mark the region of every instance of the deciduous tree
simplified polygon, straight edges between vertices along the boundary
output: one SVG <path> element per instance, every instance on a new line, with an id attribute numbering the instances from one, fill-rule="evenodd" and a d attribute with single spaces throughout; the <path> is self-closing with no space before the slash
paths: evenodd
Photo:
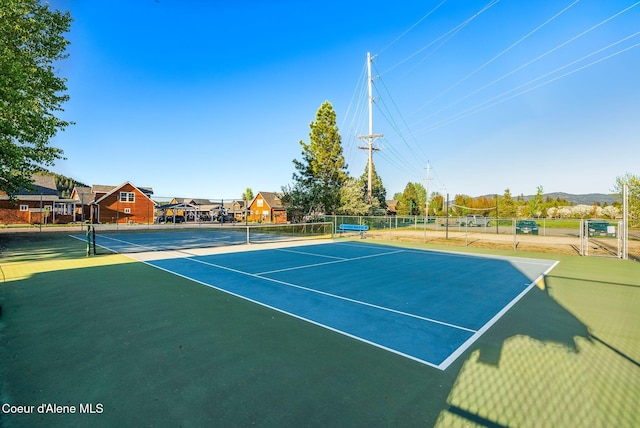
<path id="1" fill-rule="evenodd" d="M 57 76 L 55 64 L 66 57 L 65 50 L 69 42 L 63 36 L 70 30 L 71 14 L 50 9 L 47 3 L 36 0 L 3 0 L 0 9 L 0 189 L 12 198 L 19 189 L 31 187 L 33 173 L 42 170 L 44 166 L 50 166 L 63 157 L 62 150 L 49 145 L 51 138 L 71 124 L 56 115 L 62 110 L 62 104 L 68 100 L 66 79 Z"/>
<path id="2" fill-rule="evenodd" d="M 361 181 L 351 177 L 349 177 L 343 186 L 340 191 L 340 206 L 337 211 L 340 214 L 361 216 L 369 213 L 370 207 L 365 200 L 365 193 L 362 188 Z"/>
<path id="3" fill-rule="evenodd" d="M 242 199 L 247 202 L 248 202 L 252 201 L 254 197 L 253 192 L 251 188 L 247 187 L 245 191 L 242 195 Z"/>
<path id="4" fill-rule="evenodd" d="M 628 172 L 624 175 L 616 177 L 616 180 L 612 192 L 622 195 L 624 185 L 628 184 L 628 197 L 629 223 L 633 226 L 640 224 L 640 176 Z"/>
<path id="5" fill-rule="evenodd" d="M 418 215 L 420 211 L 418 205 L 419 197 L 414 183 L 408 182 L 403 193 L 400 197 L 398 201 L 397 212 L 398 215 Z"/>
<path id="6" fill-rule="evenodd" d="M 528 213 L 530 217 L 539 217 L 543 216 L 544 212 L 543 205 L 543 187 L 538 185 L 536 195 L 528 201 Z"/>

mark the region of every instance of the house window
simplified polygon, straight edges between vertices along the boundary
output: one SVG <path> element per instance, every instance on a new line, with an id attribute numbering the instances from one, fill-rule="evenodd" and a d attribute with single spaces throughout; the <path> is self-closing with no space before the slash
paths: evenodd
<path id="1" fill-rule="evenodd" d="M 120 202 L 135 202 L 135 193 L 131 192 L 120 192 Z"/>
<path id="2" fill-rule="evenodd" d="M 257 199 L 257 207 L 263 207 L 264 201 L 263 199 L 259 199 L 258 201 Z"/>
<path id="3" fill-rule="evenodd" d="M 27 211 L 29 210 L 29 206 L 24 204 L 21 204 L 20 207 L 20 211 Z"/>
<path id="4" fill-rule="evenodd" d="M 131 214 L 131 208 L 124 208 L 124 213 L 127 214 Z"/>

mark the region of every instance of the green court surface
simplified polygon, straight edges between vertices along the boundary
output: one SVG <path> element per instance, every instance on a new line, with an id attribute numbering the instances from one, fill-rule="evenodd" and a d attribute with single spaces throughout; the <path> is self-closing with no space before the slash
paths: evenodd
<path id="1" fill-rule="evenodd" d="M 419 363 L 349 337 L 163 271 L 121 255 L 109 254 L 85 257 L 86 245 L 61 233 L 1 234 L 0 239 L 0 306 L 0 426 L 16 427 L 91 426 L 431 426 L 443 427 L 498 426 L 603 426 L 629 427 L 640 426 L 637 404 L 640 399 L 640 262 L 493 250 L 493 254 L 559 260 L 557 266 L 444 371 Z M 410 247 L 460 251 L 456 249 L 415 244 Z M 32 406 L 33 414 L 16 413 Z"/>

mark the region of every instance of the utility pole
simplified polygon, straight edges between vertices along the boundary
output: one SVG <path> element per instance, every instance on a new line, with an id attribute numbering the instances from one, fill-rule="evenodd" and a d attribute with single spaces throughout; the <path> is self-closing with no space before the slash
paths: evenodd
<path id="1" fill-rule="evenodd" d="M 427 168 L 426 189 L 426 200 L 425 205 L 426 203 L 425 212 L 425 224 L 426 224 L 428 217 L 429 197 L 429 183 L 431 179 L 430 176 L 430 164 L 428 161 Z"/>
<path id="2" fill-rule="evenodd" d="M 425 188 L 426 194 L 425 200 L 426 198 L 425 205 L 425 209 L 424 230 L 424 243 L 426 243 L 426 234 L 428 219 L 429 196 L 429 192 L 430 172 L 430 165 L 428 161 L 427 168 L 426 189 Z"/>
<path id="3" fill-rule="evenodd" d="M 360 146 L 357 148 L 361 149 L 368 150 L 368 182 L 367 203 L 372 204 L 372 175 L 373 163 L 372 159 L 373 151 L 381 150 L 378 148 L 373 148 L 373 142 L 374 138 L 382 137 L 382 134 L 373 134 L 373 129 L 372 106 L 373 102 L 372 87 L 371 64 L 372 60 L 370 53 L 368 51 L 367 56 L 368 82 L 369 106 L 369 135 L 361 136 L 357 137 L 360 139 L 368 139 L 368 146 Z"/>

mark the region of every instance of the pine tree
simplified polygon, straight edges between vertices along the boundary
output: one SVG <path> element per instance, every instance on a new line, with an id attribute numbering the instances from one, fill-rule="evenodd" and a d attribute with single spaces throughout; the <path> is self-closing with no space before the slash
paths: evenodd
<path id="1" fill-rule="evenodd" d="M 285 195 L 283 200 L 292 203 L 307 213 L 314 211 L 327 214 L 334 213 L 340 205 L 340 190 L 348 176 L 346 171 L 347 167 L 343 154 L 341 140 L 336 123 L 336 114 L 329 102 L 325 101 L 317 111 L 315 121 L 310 123 L 309 143 L 299 141 L 302 148 L 302 160 L 292 160 L 297 172 L 293 174 L 294 186 L 290 188 L 288 194 L 285 187 Z"/>
<path id="2" fill-rule="evenodd" d="M 499 216 L 502 218 L 514 218 L 517 214 L 517 210 L 516 203 L 511 196 L 510 189 L 506 189 L 504 194 L 499 200 Z"/>
<path id="3" fill-rule="evenodd" d="M 382 179 L 377 173 L 375 166 L 375 164 L 372 164 L 372 201 L 377 199 L 379 208 L 387 208 L 386 199 L 386 190 L 383 184 Z M 360 178 L 360 182 L 362 186 L 365 198 L 368 192 L 368 162 L 363 174 Z"/>

